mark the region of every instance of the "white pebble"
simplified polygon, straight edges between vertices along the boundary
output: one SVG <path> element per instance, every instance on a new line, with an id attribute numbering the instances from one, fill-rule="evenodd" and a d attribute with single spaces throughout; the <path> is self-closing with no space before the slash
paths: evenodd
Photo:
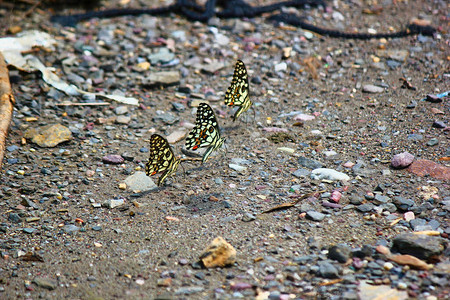
<path id="1" fill-rule="evenodd" d="M 386 270 L 390 270 L 395 266 L 391 263 L 389 262 L 385 262 L 387 263 L 384 263 L 383 268 Z"/>
<path id="2" fill-rule="evenodd" d="M 312 179 L 316 179 L 323 180 L 321 179 L 336 180 L 346 181 L 351 180 L 349 176 L 341 172 L 339 172 L 333 169 L 323 168 L 319 168 L 312 171 L 311 176 Z"/>

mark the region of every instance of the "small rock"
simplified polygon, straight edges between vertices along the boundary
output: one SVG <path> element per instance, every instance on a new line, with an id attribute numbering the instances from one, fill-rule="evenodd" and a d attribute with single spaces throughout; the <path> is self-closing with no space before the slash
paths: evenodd
<path id="1" fill-rule="evenodd" d="M 325 214 L 315 211 L 308 211 L 306 214 L 306 216 L 310 219 L 314 221 L 321 221 L 325 218 Z"/>
<path id="2" fill-rule="evenodd" d="M 116 117 L 115 123 L 120 124 L 129 124 L 131 121 L 131 117 L 129 116 L 120 115 Z"/>
<path id="3" fill-rule="evenodd" d="M 311 115 L 303 114 L 300 114 L 296 115 L 293 119 L 296 121 L 307 121 L 314 120 L 315 118 L 315 116 Z"/>
<path id="4" fill-rule="evenodd" d="M 405 152 L 398 154 L 394 155 L 391 161 L 391 166 L 394 168 L 405 168 L 409 166 L 414 160 L 415 156 L 407 152 Z"/>
<path id="5" fill-rule="evenodd" d="M 322 167 L 324 165 L 318 161 L 304 157 L 300 157 L 298 160 L 298 163 L 303 167 L 310 169 L 317 169 Z"/>
<path id="6" fill-rule="evenodd" d="M 314 179 L 319 180 L 323 180 L 323 179 L 335 181 L 335 180 L 346 181 L 350 180 L 350 177 L 344 173 L 336 171 L 337 170 L 324 168 L 320 168 L 318 169 L 314 169 L 311 173 L 311 178 Z"/>
<path id="7" fill-rule="evenodd" d="M 171 144 L 173 144 L 179 141 L 185 137 L 187 132 L 187 129 L 183 128 L 179 129 L 178 129 L 173 132 L 166 137 L 167 141 Z"/>
<path id="8" fill-rule="evenodd" d="M 80 228 L 74 225 L 68 224 L 70 225 L 65 225 L 63 228 L 64 232 L 68 234 L 72 234 L 77 232 L 81 229 Z"/>
<path id="9" fill-rule="evenodd" d="M 297 170 L 292 173 L 295 177 L 305 177 L 309 176 L 311 172 L 308 170 L 302 168 Z"/>
<path id="10" fill-rule="evenodd" d="M 438 144 L 439 144 L 439 140 L 437 138 L 433 138 L 431 139 L 427 142 L 428 147 L 429 146 L 434 146 Z"/>
<path id="11" fill-rule="evenodd" d="M 243 217 L 242 216 L 242 221 L 244 222 L 248 222 L 256 220 L 256 216 L 250 213 L 245 213 Z"/>
<path id="12" fill-rule="evenodd" d="M 167 47 L 163 47 L 158 49 L 158 52 L 148 55 L 148 58 L 153 66 L 159 63 L 165 63 L 169 62 L 175 58 L 175 54 L 170 51 Z"/>
<path id="13" fill-rule="evenodd" d="M 362 204 L 358 206 L 357 205 L 357 210 L 361 211 L 362 212 L 369 212 L 373 210 L 375 206 L 371 203 L 369 202 L 367 203 Z"/>
<path id="14" fill-rule="evenodd" d="M 445 128 L 447 127 L 445 123 L 441 121 L 434 121 L 432 125 L 432 127 L 437 128 Z"/>
<path id="15" fill-rule="evenodd" d="M 234 170 L 241 173 L 246 171 L 247 169 L 247 167 L 242 166 L 235 164 L 229 164 L 229 167 Z"/>
<path id="16" fill-rule="evenodd" d="M 442 254 L 448 244 L 445 240 L 439 237 L 420 234 L 415 234 L 407 233 L 396 236 L 393 240 L 392 250 L 399 252 L 403 254 L 407 254 L 411 255 L 420 259 L 427 260 L 433 257 L 436 257 Z"/>
<path id="17" fill-rule="evenodd" d="M 128 111 L 128 107 L 126 106 L 119 106 L 114 109 L 114 113 L 118 115 L 126 114 Z"/>
<path id="18" fill-rule="evenodd" d="M 146 173 L 141 171 L 137 171 L 132 175 L 127 177 L 123 182 L 127 185 L 128 189 L 134 192 L 143 192 L 155 189 L 157 188 L 157 186 L 150 177 L 146 175 Z"/>
<path id="19" fill-rule="evenodd" d="M 413 162 L 407 169 L 410 172 L 419 176 L 424 176 L 429 175 L 434 178 L 444 180 L 450 180 L 450 167 L 444 166 L 429 160 L 420 159 Z"/>
<path id="20" fill-rule="evenodd" d="M 399 291 L 394 288 L 392 288 L 388 285 L 374 285 L 364 280 L 361 280 L 359 286 L 358 299 L 362 300 L 381 299 L 389 299 L 404 300 L 408 299 L 408 293 L 405 291 Z"/>
<path id="21" fill-rule="evenodd" d="M 124 162 L 124 158 L 120 155 L 109 154 L 109 155 L 104 156 L 102 159 L 103 163 L 110 164 L 120 164 Z"/>
<path id="22" fill-rule="evenodd" d="M 37 286 L 48 290 L 52 290 L 56 289 L 57 285 L 57 283 L 53 281 L 46 278 L 39 277 L 35 277 L 37 278 L 34 278 L 33 283 L 37 285 Z"/>
<path id="23" fill-rule="evenodd" d="M 41 147 L 54 147 L 61 143 L 71 140 L 73 138 L 70 130 L 66 127 L 60 124 L 54 124 L 52 125 L 47 125 L 39 128 L 31 127 L 25 131 L 24 136 L 25 138 L 30 139 L 34 143 Z"/>
<path id="24" fill-rule="evenodd" d="M 223 267 L 234 264 L 236 260 L 236 251 L 232 245 L 227 242 L 221 237 L 216 237 L 211 243 L 203 252 L 200 256 L 200 259 L 206 268 Z"/>
<path id="25" fill-rule="evenodd" d="M 142 83 L 145 85 L 151 86 L 158 85 L 166 86 L 175 85 L 179 83 L 180 81 L 180 73 L 177 71 L 163 71 L 161 72 L 155 72 L 151 73 L 148 77 L 144 78 Z"/>
<path id="26" fill-rule="evenodd" d="M 276 73 L 277 72 L 283 71 L 283 72 L 287 70 L 287 66 L 286 62 L 282 62 L 277 64 L 276 64 L 274 68 Z"/>
<path id="27" fill-rule="evenodd" d="M 334 260 L 335 260 L 341 263 L 345 263 L 350 259 L 351 251 L 350 247 L 344 244 L 340 244 L 338 245 L 332 246 L 329 250 L 328 254 L 328 258 Z"/>
<path id="28" fill-rule="evenodd" d="M 332 279 L 339 278 L 339 273 L 337 268 L 332 264 L 326 261 L 322 261 L 318 263 L 320 276 L 324 278 L 328 278 Z"/>
<path id="29" fill-rule="evenodd" d="M 123 199 L 108 199 L 101 205 L 104 207 L 110 208 L 110 209 L 123 205 L 125 202 L 125 200 Z"/>
<path id="30" fill-rule="evenodd" d="M 362 91 L 368 93 L 380 93 L 384 92 L 385 89 L 382 87 L 377 86 L 373 85 L 364 85 Z"/>

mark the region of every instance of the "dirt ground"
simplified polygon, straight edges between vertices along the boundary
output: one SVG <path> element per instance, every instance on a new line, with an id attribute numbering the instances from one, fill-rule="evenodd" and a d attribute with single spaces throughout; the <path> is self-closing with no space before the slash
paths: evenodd
<path id="1" fill-rule="evenodd" d="M 105 71 L 101 82 L 90 84 L 82 81 L 83 88 L 110 92 L 119 90 L 140 100 L 140 107 L 129 106 L 126 115 L 132 119 L 125 124 L 103 122 L 99 120 L 117 117 L 115 109 L 122 104 L 114 102 L 106 106 L 57 106 L 64 101 L 82 102 L 82 98 L 48 96 L 51 90 L 38 73 L 27 74 L 11 68 L 12 85 L 18 101 L 7 144 L 18 148 L 7 152 L 1 175 L 0 286 L 2 299 L 174 299 L 239 298 L 231 287 L 234 282 L 249 282 L 255 289 L 240 291 L 245 298 L 254 298 L 256 288 L 265 286 L 267 274 L 275 274 L 276 289 L 299 298 L 338 299 L 350 287 L 344 282 L 325 288 L 318 285 L 326 279 L 314 275 L 308 267 L 297 271 L 299 286 L 286 284 L 286 266 L 292 265 L 296 257 L 315 254 L 321 256 L 330 245 L 345 243 L 352 248 L 387 243 L 399 233 L 413 230 L 407 227 L 389 227 L 389 213 L 358 211 L 351 202 L 352 197 L 359 197 L 363 203 L 382 185 L 382 195 L 410 198 L 418 205 L 427 201 L 420 193 L 424 186 L 436 188 L 438 196 L 431 209 L 415 217 L 439 221 L 442 229 L 448 230 L 448 216 L 439 203 L 450 196 L 449 182 L 389 167 L 393 155 L 406 151 L 421 159 L 426 159 L 448 166 L 448 162 L 438 159 L 450 156 L 449 132 L 432 126 L 435 120 L 449 125 L 450 102 L 446 97 L 439 104 L 421 100 L 428 94 L 437 94 L 450 90 L 449 63 L 448 3 L 444 1 L 338 1 L 329 2 L 330 12 L 315 8 L 294 10 L 311 22 L 323 27 L 366 32 L 370 27 L 380 33 L 401 29 L 414 18 L 428 19 L 439 31 L 435 37 L 413 36 L 390 40 L 348 40 L 318 36 L 289 26 L 276 27 L 261 17 L 244 20 L 213 20 L 214 25 L 229 41 L 225 46 L 206 24 L 189 22 L 181 16 L 147 17 L 127 17 L 81 22 L 74 28 L 62 28 L 48 21 L 52 11 L 40 7 L 23 19 L 24 4 L 1 9 L 1 35 L 5 37 L 10 26 L 46 31 L 58 39 L 59 44 L 53 52 L 37 51 L 36 55 L 49 66 L 55 67 L 62 78 L 67 79 L 61 61 L 72 54 L 79 63 L 65 69 L 87 79 L 106 66 L 113 66 L 114 72 Z M 195 123 L 195 109 L 189 105 L 196 97 L 209 102 L 216 112 L 227 150 L 215 153 L 205 164 L 187 162 L 160 188 L 144 194 L 119 189 L 119 184 L 134 172 L 143 170 L 148 157 L 149 137 L 156 132 L 166 137 L 187 122 Z M 171 67 L 152 65 L 148 72 L 178 70 L 183 74 L 179 84 L 161 88 L 141 84 L 146 73 L 134 69 L 141 59 L 165 46 L 169 38 L 179 63 Z M 231 80 L 236 59 L 243 59 L 249 72 L 250 96 L 255 105 L 234 124 L 231 119 L 232 110 L 223 104 L 224 94 Z M 205 246 L 219 235 L 237 249 L 237 263 L 229 268 L 197 269 L 196 263 Z M 72 140 L 52 148 L 43 148 L 23 139 L 25 129 L 55 123 L 77 130 Z M 322 181 L 292 174 L 299 169 L 299 157 L 317 160 L 326 168 L 335 169 L 350 176 L 350 181 Z M 339 208 L 324 207 L 319 194 L 289 209 L 262 214 L 266 209 L 294 200 L 293 195 L 335 190 L 342 192 Z M 216 58 L 226 66 L 212 73 L 207 73 L 185 62 L 197 56 L 202 64 Z M 101 28 L 114 32 L 108 54 L 97 54 L 102 45 L 97 37 Z M 119 165 L 102 163 L 102 158 L 109 153 L 132 157 Z M 290 139 L 273 143 L 271 127 L 285 128 Z M 326 214 L 325 220 L 317 222 L 303 216 L 308 209 Z M 172 124 L 157 119 L 158 111 L 170 112 L 179 120 Z M 292 119 L 295 111 L 317 116 L 314 120 L 299 122 Z M 96 206 L 112 199 L 124 199 L 124 205 L 114 208 Z M 383 87 L 383 92 L 367 93 L 362 90 L 368 84 Z M 91 65 L 82 56 L 91 49 L 98 61 Z M 360 173 L 342 165 L 348 162 L 364 164 Z M 182 155 L 183 139 L 172 146 L 176 155 Z M 247 167 L 242 173 L 229 168 L 231 162 Z M 448 290 L 448 286 L 435 286 L 434 296 Z M 185 40 L 174 39 L 173 32 L 185 31 Z M 379 14 L 364 14 L 363 10 L 381 7 Z M 416 89 L 403 88 L 401 78 L 407 79 Z M 289 58 L 283 58 L 283 49 L 291 47 Z M 292 148 L 294 153 L 280 152 L 279 147 Z M 75 232 L 66 232 L 67 225 L 78 226 Z M 287 70 L 274 70 L 282 63 L 287 62 Z M 184 95 L 180 87 L 189 87 L 192 93 Z M 29 251 L 38 259 L 24 260 Z M 181 104 L 184 109 L 174 110 L 173 102 Z M 44 279 L 44 284 L 35 284 L 35 278 Z M 335 151 L 336 155 L 327 156 L 327 151 Z"/>

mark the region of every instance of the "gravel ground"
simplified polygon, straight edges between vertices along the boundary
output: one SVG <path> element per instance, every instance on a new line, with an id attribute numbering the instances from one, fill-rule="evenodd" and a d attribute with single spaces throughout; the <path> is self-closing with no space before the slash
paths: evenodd
<path id="1" fill-rule="evenodd" d="M 425 97 L 450 90 L 449 6 L 445 1 L 385 1 L 379 14 L 362 14 L 363 10 L 374 8 L 368 1 L 330 1 L 330 9 L 290 9 L 317 25 L 336 29 L 385 32 L 400 29 L 416 17 L 428 20 L 440 31 L 433 37 L 415 36 L 398 39 L 361 41 L 326 38 L 290 26 L 277 27 L 261 18 L 242 20 L 212 19 L 209 24 L 193 23 L 177 15 L 166 17 L 138 16 L 86 21 L 73 28 L 62 28 L 49 22 L 49 12 L 37 10 L 28 18 L 22 18 L 20 9 L 0 9 L 0 15 L 8 24 L 0 32 L 4 36 L 13 25 L 25 30 L 38 29 L 49 33 L 59 41 L 54 51 L 37 51 L 33 53 L 48 66 L 54 67 L 60 78 L 86 91 L 111 93 L 139 99 L 138 107 L 110 101 L 108 105 L 60 106 L 64 103 L 104 102 L 100 98 L 68 96 L 45 83 L 40 73 L 23 73 L 11 67 L 10 76 L 17 102 L 2 172 L 0 230 L 0 298 L 5 299 L 229 299 L 246 298 L 269 299 L 376 299 L 449 299 L 450 253 L 448 246 L 450 199 L 449 97 Z M 144 170 L 148 156 L 150 135 L 156 133 L 173 139 L 174 154 L 184 156 L 184 139 L 195 121 L 196 105 L 207 100 L 215 111 L 226 145 L 224 150 L 214 153 L 205 164 L 189 160 L 159 188 L 144 191 L 145 180 L 131 176 Z M 244 60 L 249 74 L 252 108 L 233 124 L 233 110 L 222 103 L 237 59 Z M 197 262 L 203 250 L 216 236 L 221 236 L 237 250 L 236 263 L 226 268 L 204 268 Z M 67 130 L 69 140 L 47 148 L 36 143 L 32 129 L 59 123 L 51 131 Z M 382 246 L 390 248 L 393 253 L 410 254 L 434 266 L 427 270 L 394 261 Z M 321 179 L 311 175 L 319 168 L 333 169 L 348 180 Z M 285 210 L 262 212 L 311 192 L 310 196 Z M 402 88 L 404 78 L 415 88 Z M 42 136 L 43 143 L 54 141 L 52 137 Z M 412 235 L 423 230 L 435 235 Z"/>

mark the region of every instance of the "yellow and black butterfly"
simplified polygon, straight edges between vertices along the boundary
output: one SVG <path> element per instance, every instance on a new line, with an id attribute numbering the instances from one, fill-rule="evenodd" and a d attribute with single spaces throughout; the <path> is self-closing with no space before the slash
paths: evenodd
<path id="1" fill-rule="evenodd" d="M 248 76 L 246 68 L 244 64 L 240 59 L 236 63 L 234 73 L 231 84 L 228 88 L 225 95 L 225 104 L 229 106 L 239 106 L 233 117 L 234 122 L 242 113 L 246 111 L 251 107 L 252 103 L 249 98 L 249 89 Z"/>
<path id="2" fill-rule="evenodd" d="M 220 131 L 219 126 L 214 113 L 211 107 L 206 103 L 200 103 L 197 110 L 196 122 L 195 126 L 189 134 L 186 140 L 186 148 L 190 150 L 196 150 L 203 147 L 208 147 L 204 154 L 202 160 L 202 164 L 206 161 L 211 153 L 222 146 L 226 138 L 220 138 Z"/>
<path id="3" fill-rule="evenodd" d="M 176 171 L 180 163 L 180 159 L 175 158 L 175 156 L 167 140 L 161 136 L 157 134 L 153 134 L 150 139 L 150 156 L 145 169 L 147 176 L 151 176 L 164 171 L 164 173 L 159 177 L 157 185 L 160 186 L 165 179 L 170 175 Z"/>

